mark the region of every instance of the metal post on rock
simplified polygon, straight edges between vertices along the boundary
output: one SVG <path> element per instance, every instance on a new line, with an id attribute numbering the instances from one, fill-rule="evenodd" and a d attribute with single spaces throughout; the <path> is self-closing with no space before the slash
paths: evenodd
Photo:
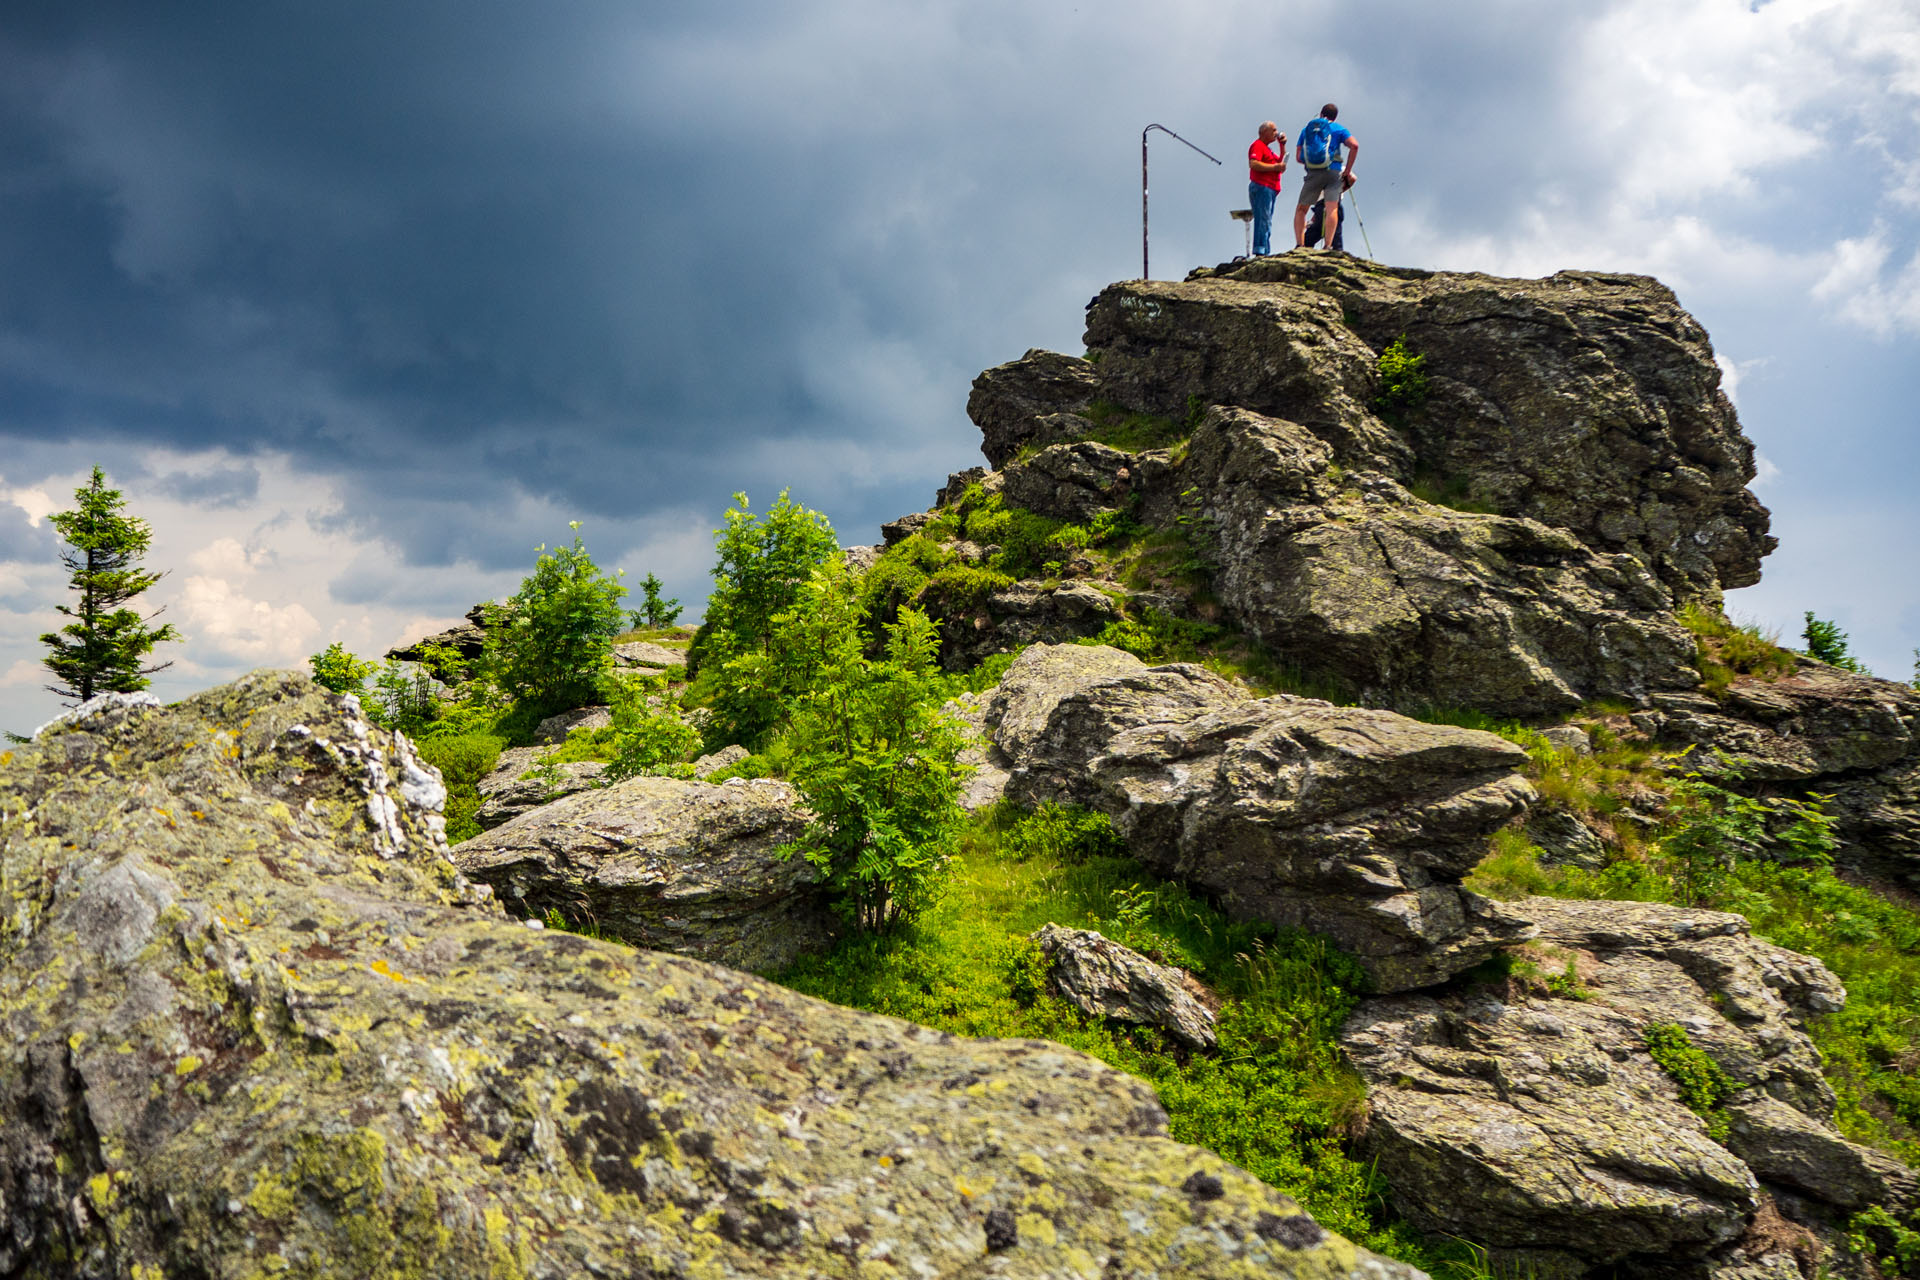
<path id="1" fill-rule="evenodd" d="M 1147 134 L 1156 129 L 1164 132 L 1218 165 L 1223 162 L 1163 125 L 1154 122 L 1143 129 L 1141 142 L 1142 156 L 1142 280 L 1149 279 L 1148 232 L 1148 157 Z"/>

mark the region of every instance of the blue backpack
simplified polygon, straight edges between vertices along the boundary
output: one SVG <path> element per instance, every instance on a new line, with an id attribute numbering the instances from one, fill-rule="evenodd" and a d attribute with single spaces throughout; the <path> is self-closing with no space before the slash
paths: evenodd
<path id="1" fill-rule="evenodd" d="M 1317 117 L 1304 126 L 1298 137 L 1297 154 L 1299 160 L 1307 169 L 1328 169 L 1334 161 L 1336 149 L 1333 144 L 1332 124 L 1324 117 Z"/>

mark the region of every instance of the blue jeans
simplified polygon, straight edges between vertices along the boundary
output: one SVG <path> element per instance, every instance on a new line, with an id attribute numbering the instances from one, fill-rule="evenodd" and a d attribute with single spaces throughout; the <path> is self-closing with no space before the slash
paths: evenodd
<path id="1" fill-rule="evenodd" d="M 1273 189 L 1250 181 L 1249 188 L 1250 201 L 1253 213 L 1252 251 L 1254 255 L 1265 255 L 1271 252 L 1271 229 L 1274 209 L 1278 193 Z"/>

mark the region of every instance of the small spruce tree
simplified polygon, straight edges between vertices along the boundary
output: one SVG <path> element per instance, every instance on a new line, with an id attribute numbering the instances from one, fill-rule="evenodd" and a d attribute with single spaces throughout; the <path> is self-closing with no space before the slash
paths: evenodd
<path id="1" fill-rule="evenodd" d="M 1803 636 L 1808 656 L 1837 668 L 1856 673 L 1867 674 L 1865 667 L 1850 654 L 1847 634 L 1835 622 L 1820 619 L 1810 610 L 1804 613 L 1805 622 Z"/>
<path id="2" fill-rule="evenodd" d="M 73 620 L 59 630 L 39 637 L 53 651 L 43 661 L 59 682 L 45 687 L 58 695 L 83 702 L 103 692 L 133 692 L 149 686 L 148 677 L 172 664 L 145 662 L 157 644 L 181 638 L 173 625 L 148 626 L 159 611 L 145 616 L 126 605 L 165 575 L 138 567 L 152 540 L 148 522 L 124 513 L 125 500 L 120 491 L 106 487 L 102 470 L 95 466 L 88 484 L 75 491 L 76 509 L 52 515 L 51 520 L 66 543 L 60 558 L 71 574 L 70 587 L 79 597 L 77 605 L 57 604 L 57 611 Z"/>
<path id="3" fill-rule="evenodd" d="M 662 594 L 664 585 L 655 574 L 648 572 L 641 584 L 643 595 L 642 607 L 638 610 L 630 610 L 629 615 L 636 628 L 663 628 L 673 626 L 683 610 L 677 598 L 664 598 Z"/>

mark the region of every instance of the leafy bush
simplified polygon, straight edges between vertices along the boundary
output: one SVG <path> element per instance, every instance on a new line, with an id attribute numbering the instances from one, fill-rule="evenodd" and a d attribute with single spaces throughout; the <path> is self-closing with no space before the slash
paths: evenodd
<path id="1" fill-rule="evenodd" d="M 336 693 L 362 695 L 365 691 L 365 680 L 379 669 L 379 663 L 360 659 L 347 650 L 341 642 L 335 641 L 322 652 L 311 655 L 308 660 L 313 672 L 315 682 Z"/>
<path id="2" fill-rule="evenodd" d="M 1810 610 L 1804 613 L 1804 638 L 1807 656 L 1843 670 L 1861 674 L 1871 674 L 1864 666 L 1850 654 L 1847 634 L 1834 622 L 1820 619 Z"/>
<path id="3" fill-rule="evenodd" d="M 612 758 L 602 777 L 602 785 L 645 774 L 690 778 L 692 774 L 691 758 L 701 746 L 701 734 L 680 715 L 659 681 L 643 678 L 622 680 L 614 686 L 611 714 L 615 731 Z"/>
<path id="4" fill-rule="evenodd" d="M 805 856 L 818 870 L 837 907 L 858 928 L 869 933 L 893 929 L 914 919 L 934 900 L 965 813 L 959 807 L 960 771 L 955 760 L 965 740 L 961 725 L 939 709 L 946 687 L 935 665 L 939 631 L 925 614 L 908 607 L 887 627 L 885 657 L 869 661 L 864 652 L 857 585 L 836 561 L 817 571 L 792 610 L 776 616 L 775 677 L 770 683 L 792 696 L 790 778 L 815 816 L 804 833 L 785 852 Z"/>
<path id="5" fill-rule="evenodd" d="M 545 714 L 594 702 L 611 667 L 612 639 L 622 631 L 626 617 L 619 604 L 627 589 L 598 570 L 572 523 L 575 535 L 572 545 L 550 549 L 540 546 L 535 568 L 505 607 L 489 606 L 484 664 L 491 680 L 518 705 Z"/>
<path id="6" fill-rule="evenodd" d="M 1375 408 L 1389 421 L 1401 425 L 1424 405 L 1430 393 L 1429 379 L 1425 371 L 1426 355 L 1413 353 L 1406 343 L 1405 335 L 1400 335 L 1382 352 L 1377 361 L 1380 389 L 1375 401 Z"/>
<path id="7" fill-rule="evenodd" d="M 793 502 L 785 489 L 763 518 L 752 514 L 746 493 L 735 493 L 722 528 L 714 531 L 719 557 L 711 573 L 715 585 L 707 604 L 706 619 L 694 641 L 690 663 L 704 665 L 710 655 L 720 660 L 736 654 L 771 649 L 775 617 L 791 609 L 817 568 L 839 554 L 838 542 L 826 516 Z"/>

